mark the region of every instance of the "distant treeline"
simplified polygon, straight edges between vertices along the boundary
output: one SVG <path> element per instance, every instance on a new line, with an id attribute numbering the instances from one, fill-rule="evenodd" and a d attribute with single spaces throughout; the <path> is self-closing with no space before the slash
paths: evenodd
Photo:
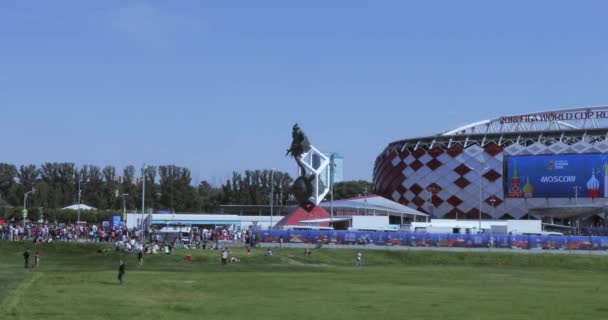
<path id="1" fill-rule="evenodd" d="M 28 197 L 28 207 L 33 212 L 39 208 L 43 210 L 58 209 L 77 203 L 80 180 L 81 202 L 101 210 L 122 210 L 123 198 L 127 210 L 132 211 L 141 208 L 142 184 L 142 175 L 146 178 L 145 199 L 145 206 L 155 211 L 164 210 L 175 212 L 214 212 L 222 204 L 261 205 L 269 204 L 271 189 L 273 190 L 273 200 L 275 204 L 288 204 L 291 198 L 291 186 L 293 179 L 288 173 L 275 171 L 273 177 L 272 170 L 247 170 L 243 172 L 233 172 L 232 177 L 217 188 L 206 181 L 192 186 L 191 171 L 187 168 L 171 165 L 147 166 L 145 170 L 136 168 L 131 165 L 125 167 L 119 174 L 114 166 L 99 167 L 94 165 L 77 166 L 73 163 L 54 163 L 45 163 L 39 167 L 35 165 L 22 165 L 18 167 L 12 164 L 0 163 L 0 210 L 6 211 L 11 207 L 23 207 L 24 193 L 35 188 L 35 192 Z M 371 183 L 363 181 L 354 181 L 335 184 L 335 199 L 360 195 L 366 191 L 371 192 Z"/>

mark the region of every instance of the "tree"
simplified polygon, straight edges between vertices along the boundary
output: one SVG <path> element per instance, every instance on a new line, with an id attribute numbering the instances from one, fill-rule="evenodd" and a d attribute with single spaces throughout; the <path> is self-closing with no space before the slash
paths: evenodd
<path id="1" fill-rule="evenodd" d="M 146 207 L 149 208 L 158 209 L 158 205 L 159 205 L 157 197 L 158 189 L 155 183 L 157 172 L 156 166 L 147 166 L 144 172 L 144 175 L 146 179 L 146 191 L 145 189 Z M 141 187 L 139 193 L 141 196 Z"/>
<path id="2" fill-rule="evenodd" d="M 35 165 L 21 165 L 18 170 L 17 177 L 19 184 L 14 186 L 15 194 L 19 199 L 23 199 L 25 192 L 32 190 L 35 186 L 37 182 L 39 173 Z M 35 203 L 35 201 L 32 202 Z"/>
<path id="3" fill-rule="evenodd" d="M 123 180 L 121 186 L 121 191 L 118 193 L 124 194 L 128 194 L 127 198 L 125 199 L 125 203 L 127 208 L 136 209 L 139 203 L 135 201 L 138 197 L 137 191 L 137 187 L 135 184 L 135 168 L 131 165 L 127 165 L 123 170 Z"/>
<path id="4" fill-rule="evenodd" d="M 65 206 L 65 204 L 73 204 L 77 194 L 73 191 L 77 189 L 77 178 L 74 164 L 66 163 L 44 163 L 39 170 L 40 178 L 48 187 L 49 192 L 46 198 L 46 207 L 51 208 L 60 208 Z"/>
<path id="5" fill-rule="evenodd" d="M 31 190 L 35 185 L 38 179 L 39 173 L 36 167 L 33 163 L 29 165 L 21 165 L 18 172 L 17 176 L 19 183 L 23 186 L 25 190 Z"/>
<path id="6" fill-rule="evenodd" d="M 233 172 L 231 179 L 221 186 L 221 204 L 263 205 L 269 205 L 271 189 L 273 192 L 273 200 L 275 204 L 285 203 L 289 197 L 292 180 L 288 173 L 276 171 L 274 173 L 270 170 L 245 170 L 244 175 L 238 172 Z M 270 187 L 273 183 L 274 188 Z"/>
<path id="7" fill-rule="evenodd" d="M 341 182 L 334 184 L 334 199 L 338 200 L 341 199 L 356 197 L 366 195 L 373 190 L 371 182 L 366 181 L 362 180 L 356 181 L 347 181 Z"/>
<path id="8" fill-rule="evenodd" d="M 103 209 L 116 209 L 121 207 L 122 203 L 117 195 L 120 193 L 116 180 L 116 171 L 115 167 L 111 166 L 107 166 L 102 169 L 103 181 L 103 185 L 102 196 L 107 207 Z"/>
<path id="9" fill-rule="evenodd" d="M 191 174 L 189 169 L 173 165 L 159 166 L 160 186 L 160 194 L 161 192 L 160 202 L 162 207 L 167 208 L 173 212 L 182 212 L 189 209 L 196 209 L 196 201 L 197 197 L 196 190 L 191 185 Z"/>
<path id="10" fill-rule="evenodd" d="M 75 203 L 75 198 L 77 198 L 78 189 L 77 188 L 76 174 L 77 170 L 74 163 L 56 163 L 57 169 L 57 175 L 56 188 L 58 189 L 60 202 L 58 204 L 57 208 L 67 206 Z"/>
<path id="11" fill-rule="evenodd" d="M 128 209 L 137 209 L 141 203 L 142 188 L 141 177 L 145 177 L 146 187 L 145 194 L 146 208 L 161 209 L 168 209 L 174 212 L 202 211 L 213 212 L 222 204 L 267 205 L 272 201 L 278 205 L 286 203 L 289 197 L 292 180 L 288 173 L 265 170 L 247 170 L 243 172 L 233 172 L 232 177 L 218 188 L 203 180 L 199 185 L 193 187 L 191 173 L 188 168 L 173 165 L 149 166 L 138 175 L 135 166 L 127 165 L 122 171 L 122 179 L 118 179 L 116 167 L 111 166 L 99 167 L 95 165 L 84 165 L 79 167 L 72 163 L 47 162 L 37 168 L 34 164 L 17 166 L 6 163 L 0 163 L 0 197 L 3 207 L 22 207 L 23 194 L 35 187 L 36 191 L 30 198 L 32 207 L 43 207 L 47 210 L 59 209 L 77 203 L 80 183 L 81 203 L 85 203 L 102 210 L 119 210 L 122 206 L 121 194 L 127 194 L 125 203 Z"/>
<path id="12" fill-rule="evenodd" d="M 198 199 L 197 198 L 199 212 L 213 212 L 217 210 L 222 202 L 223 195 L 221 188 L 215 188 L 210 184 L 206 181 L 201 181 L 197 189 Z"/>
<path id="13" fill-rule="evenodd" d="M 90 205 L 99 209 L 107 209 L 107 203 L 103 197 L 103 193 L 104 181 L 101 169 L 97 166 L 93 165 L 83 166 L 81 175 L 82 175 L 85 187 L 83 190 L 81 185 L 81 187 L 84 200 L 81 200 L 81 202 L 85 202 Z"/>
<path id="14" fill-rule="evenodd" d="M 15 166 L 10 164 L 4 163 L 0 163 L 0 192 L 5 200 L 13 205 L 17 205 L 19 201 L 15 193 L 15 189 L 13 188 L 16 184 L 15 178 L 17 177 L 17 170 Z"/>

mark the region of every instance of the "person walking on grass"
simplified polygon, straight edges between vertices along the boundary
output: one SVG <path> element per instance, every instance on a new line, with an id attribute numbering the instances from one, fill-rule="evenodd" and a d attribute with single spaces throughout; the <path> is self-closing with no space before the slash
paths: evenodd
<path id="1" fill-rule="evenodd" d="M 30 252 L 31 251 L 27 250 L 23 253 L 24 261 L 24 268 L 27 272 L 29 270 L 30 266 L 29 260 L 30 256 Z"/>
<path id="2" fill-rule="evenodd" d="M 221 253 L 221 263 L 222 265 L 226 265 L 227 263 L 228 253 L 228 249 L 226 248 L 224 248 Z"/>
<path id="3" fill-rule="evenodd" d="M 358 252 L 356 256 L 355 265 L 357 267 L 361 267 L 362 265 L 362 256 L 361 252 Z"/>
<path id="4" fill-rule="evenodd" d="M 138 266 L 141 268 L 143 265 L 143 259 L 144 255 L 143 250 L 139 250 L 137 256 L 138 262 Z"/>
<path id="5" fill-rule="evenodd" d="M 35 256 L 35 265 L 34 263 L 35 268 L 38 268 L 39 266 L 40 258 L 39 251 L 36 251 Z"/>
<path id="6" fill-rule="evenodd" d="M 120 285 L 124 285 L 125 281 L 125 265 L 123 261 L 121 260 L 120 259 L 119 268 L 118 279 L 120 283 Z"/>

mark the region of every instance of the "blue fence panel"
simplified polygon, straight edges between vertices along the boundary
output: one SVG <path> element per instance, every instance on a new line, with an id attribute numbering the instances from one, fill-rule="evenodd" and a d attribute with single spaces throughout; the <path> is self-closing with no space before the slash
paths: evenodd
<path id="1" fill-rule="evenodd" d="M 566 242 L 566 249 L 571 250 L 593 250 L 593 247 L 591 242 L 591 238 L 588 236 L 568 236 Z"/>
<path id="2" fill-rule="evenodd" d="M 407 236 L 405 235 L 407 234 L 400 232 L 392 232 L 387 234 L 387 241 L 386 245 L 389 246 L 400 246 L 401 244 L 401 239 Z"/>
<path id="3" fill-rule="evenodd" d="M 512 235 L 508 238 L 510 238 L 509 243 L 509 247 L 511 248 L 528 249 L 528 238 L 530 238 L 526 235 Z"/>
<path id="4" fill-rule="evenodd" d="M 497 235 L 487 235 L 487 245 L 488 247 L 499 248 L 511 248 L 511 238 L 509 235 L 499 234 Z"/>
<path id="5" fill-rule="evenodd" d="M 372 236 L 373 242 L 376 246 L 377 245 L 381 246 L 386 245 L 387 241 L 387 234 L 382 232 L 373 232 L 371 238 Z"/>
<path id="6" fill-rule="evenodd" d="M 531 235 L 529 236 L 528 237 L 528 248 L 531 249 L 542 249 L 542 236 L 538 235 Z"/>
<path id="7" fill-rule="evenodd" d="M 502 235 L 480 234 L 441 234 L 394 232 L 383 232 L 308 230 L 256 230 L 255 234 L 260 237 L 261 241 L 278 243 L 282 237 L 284 243 L 303 243 L 314 244 L 319 243 L 354 244 L 363 245 L 372 244 L 380 246 L 445 247 L 478 248 L 492 247 L 499 248 L 509 248 L 555 250 L 561 249 L 570 250 L 608 250 L 608 236 L 571 236 L 531 235 Z"/>
<path id="8" fill-rule="evenodd" d="M 486 234 L 475 234 L 470 236 L 471 247 L 479 248 L 484 247 L 489 247 L 490 245 L 490 235 Z"/>
<path id="9" fill-rule="evenodd" d="M 541 236 L 541 248 L 544 250 L 556 250 L 564 248 L 565 242 L 565 237 L 561 236 L 554 236 L 544 235 L 546 236 Z"/>
<path id="10" fill-rule="evenodd" d="M 591 236 L 591 242 L 595 250 L 608 250 L 608 237 Z"/>

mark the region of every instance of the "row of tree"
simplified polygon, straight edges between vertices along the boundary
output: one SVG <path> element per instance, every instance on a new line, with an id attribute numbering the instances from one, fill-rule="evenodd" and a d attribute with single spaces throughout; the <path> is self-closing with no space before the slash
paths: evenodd
<path id="1" fill-rule="evenodd" d="M 180 201 L 178 205 L 175 198 L 182 197 L 182 193 L 190 194 L 195 193 L 191 183 L 190 170 L 172 165 L 158 167 L 150 166 L 138 174 L 134 166 L 126 166 L 123 170 L 121 175 L 117 174 L 116 168 L 112 166 L 107 166 L 103 168 L 93 165 L 86 165 L 79 167 L 72 163 L 46 163 L 38 167 L 34 165 L 22 165 L 18 168 L 13 164 L 0 163 L 0 197 L 6 204 L 14 206 L 23 206 L 24 195 L 27 191 L 36 190 L 31 196 L 28 205 L 32 207 L 42 207 L 50 209 L 61 208 L 77 203 L 80 195 L 80 201 L 102 210 L 107 209 L 120 209 L 123 204 L 123 196 L 125 206 L 129 209 L 134 209 L 141 203 L 142 173 L 145 177 L 148 185 L 146 189 L 147 206 L 171 208 L 183 210 L 192 203 Z M 176 202 L 175 208 L 170 206 Z M 165 189 L 168 193 L 162 194 Z"/>
<path id="2" fill-rule="evenodd" d="M 277 205 L 292 204 L 291 185 L 294 179 L 287 173 L 268 170 L 247 170 L 243 172 L 236 172 L 220 186 L 213 186 L 205 180 L 197 186 L 193 186 L 190 169 L 173 165 L 151 166 L 139 170 L 131 165 L 125 167 L 119 175 L 113 166 L 100 167 L 93 165 L 77 166 L 73 163 L 59 163 L 49 162 L 38 167 L 34 164 L 18 166 L 0 162 L 0 206 L 22 207 L 25 193 L 33 189 L 36 191 L 28 197 L 28 207 L 35 208 L 57 209 L 78 203 L 80 189 L 80 202 L 102 210 L 121 210 L 125 206 L 128 211 L 141 209 L 143 178 L 145 176 L 145 207 L 154 210 L 165 210 L 173 212 L 213 212 L 222 204 L 259 205 L 269 204 L 271 200 Z M 357 196 L 371 191 L 371 183 L 363 181 L 353 181 L 335 184 L 335 199 Z"/>

